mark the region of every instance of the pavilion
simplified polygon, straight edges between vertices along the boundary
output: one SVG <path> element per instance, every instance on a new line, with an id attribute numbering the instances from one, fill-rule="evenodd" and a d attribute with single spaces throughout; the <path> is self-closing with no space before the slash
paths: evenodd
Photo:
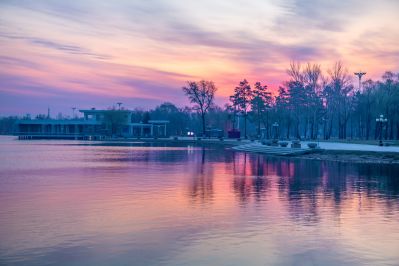
<path id="1" fill-rule="evenodd" d="M 63 119 L 52 119 L 48 117 L 45 119 L 22 119 L 17 121 L 15 125 L 15 134 L 21 139 L 102 139 L 108 136 L 121 137 L 129 138 L 130 137 L 167 137 L 167 128 L 168 120 L 150 120 L 146 123 L 138 123 L 132 122 L 133 111 L 123 109 L 121 110 L 97 110 L 93 108 L 86 110 L 78 110 L 83 114 L 83 118 Z"/>

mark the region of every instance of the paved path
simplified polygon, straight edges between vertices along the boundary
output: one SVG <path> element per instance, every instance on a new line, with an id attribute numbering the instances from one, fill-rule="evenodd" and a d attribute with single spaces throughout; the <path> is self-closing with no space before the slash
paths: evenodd
<path id="1" fill-rule="evenodd" d="M 267 154 L 286 155 L 290 155 L 304 153 L 313 151 L 307 147 L 308 141 L 301 141 L 302 147 L 301 149 L 296 149 L 277 147 L 272 147 L 263 145 L 259 142 L 243 144 L 235 147 L 232 149 L 251 152 L 258 152 Z M 361 144 L 342 143 L 336 142 L 320 142 L 320 148 L 326 150 L 356 151 L 385 152 L 395 152 L 399 153 L 399 146 L 383 146 L 383 147 L 375 145 Z"/>
<path id="2" fill-rule="evenodd" d="M 256 143 L 252 143 L 235 146 L 233 148 L 234 150 L 250 152 L 254 152 L 266 154 L 279 155 L 297 155 L 315 151 L 308 148 L 307 146 L 302 148 L 291 148 L 287 147 L 271 146 L 263 145 L 258 142 L 254 142 Z"/>
<path id="3" fill-rule="evenodd" d="M 381 147 L 377 145 L 361 144 L 356 144 L 336 142 L 320 142 L 319 144 L 321 149 L 330 150 L 358 151 L 386 152 L 395 152 L 399 153 L 399 146 L 385 146 Z M 235 139 L 231 139 L 225 138 L 222 142 L 215 138 L 210 139 L 202 138 L 201 141 L 203 143 L 215 143 L 235 146 L 239 146 L 247 144 L 252 144 L 248 146 L 256 146 L 261 145 L 258 141 L 252 142 L 249 140 L 244 140 L 238 141 Z M 178 137 L 178 141 L 196 141 L 197 137 Z M 308 149 L 307 143 L 311 142 L 316 143 L 316 141 L 301 141 L 302 149 Z M 166 140 L 167 141 L 173 141 L 173 137 L 169 138 L 162 139 L 161 137 L 158 141 Z M 154 139 L 152 138 L 147 139 L 143 138 L 142 140 L 147 140 L 151 141 Z M 292 141 L 287 141 L 290 145 Z"/>
<path id="4" fill-rule="evenodd" d="M 321 149 L 330 150 L 337 150 L 358 151 L 364 151 L 383 152 L 398 152 L 399 154 L 399 146 L 382 146 L 363 144 L 340 143 L 338 143 L 340 142 L 320 142 L 320 147 Z M 303 146 L 305 145 L 306 145 L 306 147 L 308 142 L 305 141 L 301 142 Z"/>

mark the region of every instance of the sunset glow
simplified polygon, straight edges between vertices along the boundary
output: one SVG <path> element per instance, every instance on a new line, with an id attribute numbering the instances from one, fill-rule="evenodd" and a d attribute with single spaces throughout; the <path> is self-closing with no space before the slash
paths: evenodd
<path id="1" fill-rule="evenodd" d="M 180 89 L 187 80 L 213 79 L 219 89 L 217 93 L 217 104 L 224 104 L 238 82 L 245 78 L 252 84 L 259 80 L 275 90 L 286 78 L 286 69 L 291 61 L 320 63 L 325 71 L 337 60 L 342 60 L 351 72 L 361 69 L 368 72 L 366 78 L 378 79 L 386 70 L 399 71 L 399 29 L 397 22 L 398 1 L 392 0 L 370 1 L 351 0 L 347 1 L 308 0 L 304 1 L 283 0 L 277 1 L 184 1 L 173 0 L 129 1 L 0 1 L 0 114 L 46 113 L 48 107 L 52 108 L 52 112 L 70 112 L 72 106 L 83 108 L 95 107 L 106 108 L 121 100 L 127 108 L 151 108 L 165 101 L 172 101 L 180 106 L 189 104 Z"/>

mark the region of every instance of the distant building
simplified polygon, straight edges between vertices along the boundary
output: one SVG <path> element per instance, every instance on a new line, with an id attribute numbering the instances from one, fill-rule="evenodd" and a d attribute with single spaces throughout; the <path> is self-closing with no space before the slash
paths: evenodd
<path id="1" fill-rule="evenodd" d="M 205 132 L 205 136 L 209 138 L 222 138 L 224 135 L 224 131 L 222 129 L 214 128 L 207 128 Z"/>
<path id="2" fill-rule="evenodd" d="M 146 123 L 132 123 L 132 116 L 133 112 L 129 110 L 97 110 L 93 108 L 88 110 L 78 110 L 83 114 L 83 118 L 67 119 L 25 119 L 17 121 L 15 127 L 15 134 L 21 139 L 29 138 L 70 139 L 101 139 L 108 136 L 121 137 L 167 137 L 167 128 L 168 120 L 150 120 Z"/>

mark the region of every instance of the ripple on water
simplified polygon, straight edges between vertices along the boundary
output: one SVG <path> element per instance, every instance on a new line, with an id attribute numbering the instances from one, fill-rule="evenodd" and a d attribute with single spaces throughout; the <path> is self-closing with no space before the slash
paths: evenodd
<path id="1" fill-rule="evenodd" d="M 18 141 L 2 138 L 0 142 L 0 264 L 40 265 L 69 263 L 79 265 L 107 265 L 114 264 L 151 265 L 289 265 L 298 264 L 333 265 L 394 264 L 399 261 L 399 196 L 398 167 L 307 161 L 242 153 L 211 147 L 205 148 L 182 145 L 170 147 L 164 145 L 132 142 L 119 145 L 73 141 Z"/>

